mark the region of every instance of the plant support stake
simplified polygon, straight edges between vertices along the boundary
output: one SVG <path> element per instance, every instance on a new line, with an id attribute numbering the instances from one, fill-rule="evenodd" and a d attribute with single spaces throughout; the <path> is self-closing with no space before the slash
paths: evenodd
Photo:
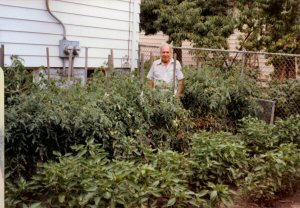
<path id="1" fill-rule="evenodd" d="M 49 49 L 47 46 L 46 50 L 47 60 L 47 77 L 48 75 L 47 79 L 48 77 L 48 83 L 50 80 L 50 60 L 49 53 Z"/>
<path id="2" fill-rule="evenodd" d="M 84 79 L 84 84 L 86 85 L 87 84 L 87 80 L 88 68 L 88 49 L 86 46 L 85 51 L 85 64 Z"/>
<path id="3" fill-rule="evenodd" d="M 4 74 L 2 69 L 0 66 L 0 207 L 4 207 Z"/>
<path id="4" fill-rule="evenodd" d="M 145 77 L 144 68 L 144 55 L 142 52 L 141 57 L 141 61 L 140 70 L 141 68 L 140 74 L 141 72 L 140 76 L 141 88 L 141 96 L 143 96 L 144 86 L 144 75 Z"/>
<path id="5" fill-rule="evenodd" d="M 175 80 L 176 76 L 175 78 L 176 68 L 177 55 L 175 52 L 173 55 L 174 59 L 173 57 L 174 61 L 173 76 L 173 88 L 174 96 L 176 94 L 176 90 L 175 86 L 176 84 Z"/>

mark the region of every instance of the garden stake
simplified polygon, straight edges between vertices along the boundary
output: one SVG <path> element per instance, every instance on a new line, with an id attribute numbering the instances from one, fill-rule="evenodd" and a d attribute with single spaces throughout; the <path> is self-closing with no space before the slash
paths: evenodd
<path id="1" fill-rule="evenodd" d="M 141 64 L 140 68 L 141 70 L 140 75 L 141 89 L 141 96 L 143 96 L 144 86 L 144 74 L 145 76 L 144 71 L 144 55 L 142 52 L 141 57 Z"/>
<path id="2" fill-rule="evenodd" d="M 111 65 L 110 67 L 111 63 L 111 55 L 108 55 L 108 67 L 105 71 L 106 81 L 106 91 L 105 95 L 109 96 L 109 83 L 110 73 L 110 69 Z"/>
<path id="3" fill-rule="evenodd" d="M 4 207 L 4 166 L 4 74 L 2 68 L 0 67 L 0 108 L 0 204 L 1 208 L 2 206 Z"/>
<path id="4" fill-rule="evenodd" d="M 173 57 L 174 61 L 173 76 L 173 89 L 174 95 L 176 95 L 176 91 L 175 84 L 176 84 L 175 79 L 176 65 L 177 55 L 175 52 L 173 55 L 174 59 Z"/>
<path id="5" fill-rule="evenodd" d="M 88 66 L 88 49 L 86 46 L 85 51 L 85 64 L 84 79 L 84 83 L 87 84 L 87 80 Z"/>
<path id="6" fill-rule="evenodd" d="M 49 49 L 50 48 L 46 47 L 47 62 L 47 68 L 48 82 L 50 81 L 50 60 L 49 53 Z"/>

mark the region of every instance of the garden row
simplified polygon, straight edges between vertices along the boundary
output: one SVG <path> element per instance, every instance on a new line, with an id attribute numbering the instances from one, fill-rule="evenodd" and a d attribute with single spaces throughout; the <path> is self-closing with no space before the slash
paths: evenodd
<path id="1" fill-rule="evenodd" d="M 232 193 L 229 188 L 236 187 L 237 192 L 260 202 L 268 202 L 292 190 L 299 179 L 300 157 L 299 151 L 300 137 L 300 117 L 286 115 L 286 120 L 279 120 L 272 126 L 249 116 L 254 116 L 260 109 L 254 98 L 260 96 L 262 91 L 251 76 L 240 77 L 238 73 L 217 71 L 208 68 L 197 71 L 186 71 L 185 90 L 181 99 L 175 98 L 170 94 L 162 94 L 145 88 L 144 96 L 140 96 L 139 78 L 132 74 L 128 76 L 115 75 L 111 81 L 110 96 L 105 95 L 104 75 L 96 73 L 92 82 L 87 86 L 75 85 L 65 88 L 57 87 L 57 81 L 51 83 L 45 82 L 31 83 L 29 75 L 20 61 L 16 59 L 13 65 L 5 69 L 6 77 L 5 99 L 6 111 L 5 119 L 6 125 L 6 206 L 11 207 L 21 206 L 38 207 L 196 207 L 202 206 L 215 207 L 221 203 L 230 204 Z"/>

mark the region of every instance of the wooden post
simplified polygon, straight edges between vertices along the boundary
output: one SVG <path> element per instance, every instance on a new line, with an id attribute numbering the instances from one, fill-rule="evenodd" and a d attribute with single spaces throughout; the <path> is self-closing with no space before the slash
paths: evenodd
<path id="1" fill-rule="evenodd" d="M 154 59 L 152 50 L 150 53 L 150 63 L 153 63 Z"/>
<path id="2" fill-rule="evenodd" d="M 0 52 L 0 67 L 4 67 L 4 64 L 5 60 L 4 62 L 5 57 L 4 52 L 4 45 L 1 45 Z"/>
<path id="3" fill-rule="evenodd" d="M 173 55 L 174 59 L 173 57 L 174 61 L 173 76 L 173 91 L 175 95 L 176 93 L 176 85 L 175 87 L 176 83 L 176 79 L 175 81 L 176 75 L 175 77 L 176 73 L 176 69 L 177 55 L 175 52 Z"/>
<path id="4" fill-rule="evenodd" d="M 138 48 L 138 68 L 141 68 L 141 46 L 139 43 Z"/>
<path id="5" fill-rule="evenodd" d="M 108 67 L 105 71 L 106 81 L 106 95 L 109 95 L 109 88 L 110 76 L 111 70 L 110 72 L 111 66 L 111 55 L 108 55 Z"/>
<path id="6" fill-rule="evenodd" d="M 295 69 L 296 79 L 298 79 L 299 66 L 298 65 L 298 57 L 295 57 Z"/>
<path id="7" fill-rule="evenodd" d="M 84 79 L 84 83 L 87 84 L 87 80 L 88 68 L 88 49 L 86 46 L 85 51 L 85 66 Z"/>
<path id="8" fill-rule="evenodd" d="M 245 51 L 244 49 L 242 55 L 242 59 L 241 74 L 242 79 L 244 74 L 244 69 L 246 66 L 246 59 L 245 55 L 246 57 Z"/>
<path id="9" fill-rule="evenodd" d="M 144 86 L 144 75 L 145 77 L 144 68 L 144 55 L 142 52 L 141 57 L 140 68 L 141 66 L 140 71 L 141 74 L 140 75 L 141 89 L 141 90 L 143 94 Z"/>
<path id="10" fill-rule="evenodd" d="M 49 49 L 47 46 L 46 50 L 47 60 L 47 75 L 48 77 L 47 78 L 49 83 L 50 79 L 50 60 L 49 53 Z"/>
<path id="11" fill-rule="evenodd" d="M 4 169 L 4 143 L 5 145 L 4 138 L 4 74 L 2 69 L 0 66 L 0 207 L 4 207 L 4 180 L 5 176 Z"/>
<path id="12" fill-rule="evenodd" d="M 112 48 L 111 51 L 111 55 L 110 60 L 111 58 L 110 62 L 111 60 L 111 66 L 113 71 L 114 67 L 114 53 Z"/>
<path id="13" fill-rule="evenodd" d="M 72 49 L 68 49 L 69 55 L 69 60 L 68 75 L 68 82 L 70 82 L 72 74 Z"/>

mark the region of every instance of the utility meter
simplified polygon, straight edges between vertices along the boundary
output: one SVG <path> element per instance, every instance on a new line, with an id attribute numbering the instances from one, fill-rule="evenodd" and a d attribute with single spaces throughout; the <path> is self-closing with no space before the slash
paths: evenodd
<path id="1" fill-rule="evenodd" d="M 68 58 L 70 54 L 71 53 L 73 57 L 78 57 L 80 52 L 80 50 L 79 41 L 60 40 L 59 43 L 59 56 L 62 58 Z"/>

